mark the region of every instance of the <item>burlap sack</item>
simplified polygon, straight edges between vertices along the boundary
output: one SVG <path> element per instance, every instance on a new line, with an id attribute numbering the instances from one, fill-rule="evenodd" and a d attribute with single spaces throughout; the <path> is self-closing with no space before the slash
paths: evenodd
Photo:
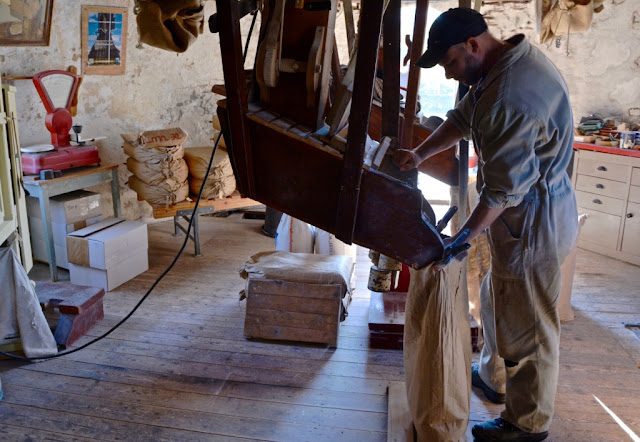
<path id="1" fill-rule="evenodd" d="M 169 163 L 175 160 L 182 159 L 184 155 L 184 150 L 183 146 L 158 147 L 156 148 L 146 148 L 142 146 L 125 139 L 123 146 L 124 152 L 130 157 L 138 161 L 155 164 Z"/>
<path id="2" fill-rule="evenodd" d="M 208 146 L 204 147 L 191 147 L 184 150 L 184 158 L 188 166 L 190 176 L 203 179 L 206 173 L 213 149 L 213 146 Z M 233 174 L 231 163 L 227 152 L 223 150 L 216 150 L 209 176 L 210 178 L 219 179 Z"/>
<path id="3" fill-rule="evenodd" d="M 152 186 L 145 183 L 134 175 L 129 178 L 128 186 L 150 204 L 154 206 L 171 205 L 185 200 L 188 196 L 189 192 L 188 181 L 184 181 L 183 183 L 165 183 L 159 186 Z"/>
<path id="4" fill-rule="evenodd" d="M 214 114 L 212 120 L 212 125 L 215 131 L 222 131 L 221 126 L 219 118 L 217 114 Z"/>
<path id="5" fill-rule="evenodd" d="M 188 138 L 188 134 L 181 128 L 170 128 L 166 129 L 144 131 L 139 134 L 138 143 L 147 148 L 166 147 L 181 145 L 184 145 Z"/>
<path id="6" fill-rule="evenodd" d="M 147 184 L 155 186 L 159 185 L 165 182 L 169 182 L 177 184 L 182 184 L 188 177 L 188 168 L 186 162 L 182 159 L 172 160 L 159 163 L 141 162 L 129 157 L 126 163 L 127 169 L 140 179 Z"/>
<path id="7" fill-rule="evenodd" d="M 252 277 L 283 280 L 290 282 L 299 282 L 317 284 L 340 284 L 343 288 L 343 293 L 350 291 L 349 283 L 353 269 L 353 262 L 350 257 L 342 255 L 320 255 L 305 253 L 297 253 L 271 251 L 257 253 L 249 258 L 239 272 L 240 276 L 245 279 Z"/>
<path id="8" fill-rule="evenodd" d="M 204 21 L 204 8 L 202 0 L 146 0 L 139 2 L 140 11 L 136 18 L 141 41 L 151 46 L 180 53 L 186 51 L 203 31 Z"/>
<path id="9" fill-rule="evenodd" d="M 342 288 L 342 308 L 340 321 L 345 321 L 352 296 L 350 282 L 355 264 L 350 257 L 342 255 L 321 255 L 306 253 L 297 253 L 273 251 L 257 253 L 249 258 L 239 272 L 241 277 L 249 281 L 249 277 L 270 279 L 315 284 L 340 284 Z M 246 298 L 246 289 L 241 291 L 240 300 Z"/>
<path id="10" fill-rule="evenodd" d="M 213 134 L 212 141 L 215 142 L 219 138 L 218 145 L 218 149 L 220 149 L 226 151 L 227 149 L 226 143 L 224 138 L 225 137 L 221 135 L 219 131 L 214 131 L 214 136 Z"/>
<path id="11" fill-rule="evenodd" d="M 236 188 L 235 176 L 231 175 L 217 179 L 215 179 L 210 177 L 207 181 L 203 190 L 202 198 L 207 199 L 224 198 L 232 194 Z M 193 177 L 189 177 L 189 187 L 190 191 L 193 195 L 197 195 L 202 187 L 203 179 Z"/>
<path id="12" fill-rule="evenodd" d="M 411 270 L 411 280 L 405 308 L 405 323 L 403 348 L 406 386 L 409 408 L 419 441 L 465 441 L 465 433 L 468 425 L 470 408 L 471 358 L 471 342 L 466 283 L 463 270 L 465 263 L 454 260 L 440 272 L 433 271 L 432 266 L 416 271 Z"/>

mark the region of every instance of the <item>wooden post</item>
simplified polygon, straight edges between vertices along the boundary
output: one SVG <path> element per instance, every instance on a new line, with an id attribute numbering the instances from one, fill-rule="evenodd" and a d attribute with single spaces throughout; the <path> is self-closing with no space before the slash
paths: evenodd
<path id="1" fill-rule="evenodd" d="M 345 17 L 345 22 L 347 37 L 348 50 L 350 59 L 353 55 L 354 50 L 356 37 L 355 32 L 355 25 L 354 21 L 352 0 L 343 0 L 344 13 Z"/>
<path id="2" fill-rule="evenodd" d="M 463 138 L 459 143 L 459 190 L 458 203 L 459 225 L 461 226 L 466 220 L 468 215 L 467 210 L 468 180 L 469 182 L 469 142 Z M 462 83 L 459 83 L 458 92 L 458 101 L 464 97 L 470 88 Z"/>
<path id="3" fill-rule="evenodd" d="M 398 119 L 399 111 L 400 81 L 400 32 L 401 4 L 400 0 L 391 0 L 384 15 L 383 30 L 383 93 L 381 135 L 386 136 L 399 137 L 399 123 Z"/>
<path id="4" fill-rule="evenodd" d="M 458 205 L 459 208 L 458 215 L 459 224 L 461 227 L 466 220 L 468 215 L 467 210 L 467 201 L 469 176 L 468 172 L 469 164 L 469 142 L 463 139 L 459 143 L 459 186 Z M 459 83 L 457 98 L 458 103 L 466 95 L 469 90 L 468 86 L 462 83 Z M 459 7 L 471 8 L 471 0 L 459 0 Z"/>
<path id="5" fill-rule="evenodd" d="M 420 68 L 416 64 L 423 51 L 424 39 L 427 16 L 427 12 L 429 4 L 429 0 L 417 0 L 413 34 L 413 41 L 411 47 L 410 65 L 407 88 L 407 96 L 405 103 L 404 119 L 400 145 L 404 148 L 408 149 L 412 149 L 413 128 L 416 111 L 417 97 L 420 79 Z"/>
<path id="6" fill-rule="evenodd" d="M 336 237 L 346 243 L 351 244 L 353 238 L 362 173 L 362 168 L 373 93 L 373 86 L 380 36 L 381 24 L 384 2 L 380 1 L 368 1 L 362 3 L 360 22 L 360 31 L 350 118 L 350 127 L 344 160 L 336 221 Z"/>
<path id="7" fill-rule="evenodd" d="M 216 6 L 219 17 L 219 33 L 227 102 L 226 106 L 230 129 L 231 140 L 226 140 L 228 146 L 233 149 L 234 160 L 241 165 L 240 170 L 244 169 L 247 176 L 248 188 L 243 188 L 241 179 L 238 183 L 240 192 L 246 196 L 255 197 L 255 188 L 251 147 L 248 131 L 244 117 L 248 107 L 242 55 L 242 47 L 237 2 L 230 0 L 216 0 Z"/>
<path id="8" fill-rule="evenodd" d="M 336 40 L 334 35 L 332 58 L 331 70 L 332 78 L 332 83 L 331 87 L 334 93 L 336 93 L 339 87 L 342 82 L 342 74 L 337 44 Z M 333 96 L 332 99 L 333 102 Z"/>

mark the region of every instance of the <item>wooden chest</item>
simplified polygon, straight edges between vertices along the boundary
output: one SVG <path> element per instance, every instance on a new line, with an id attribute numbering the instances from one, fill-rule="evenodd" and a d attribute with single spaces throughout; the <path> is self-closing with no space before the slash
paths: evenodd
<path id="1" fill-rule="evenodd" d="M 244 333 L 247 338 L 257 338 L 322 343 L 335 347 L 337 342 L 342 304 L 341 300 L 343 288 L 338 284 L 319 284 L 292 282 L 271 279 L 249 278 L 247 286 L 247 307 L 244 328 Z"/>

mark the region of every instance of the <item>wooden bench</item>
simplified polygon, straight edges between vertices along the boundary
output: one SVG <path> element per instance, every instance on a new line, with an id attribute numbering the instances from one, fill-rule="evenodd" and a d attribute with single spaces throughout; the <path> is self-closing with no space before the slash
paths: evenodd
<path id="1" fill-rule="evenodd" d="M 81 286 L 64 282 L 37 282 L 35 289 L 40 304 L 44 311 L 58 309 L 60 316 L 54 332 L 54 337 L 58 345 L 65 347 L 70 345 L 82 336 L 100 320 L 104 318 L 103 299 L 105 291 L 101 288 Z"/>
<path id="2" fill-rule="evenodd" d="M 238 209 L 244 209 L 257 206 L 262 206 L 263 204 L 248 198 L 243 198 L 236 190 L 233 194 L 225 198 L 218 198 L 206 200 L 202 199 L 199 204 L 192 225 L 192 232 L 188 234 L 194 245 L 194 256 L 201 256 L 200 247 L 199 228 L 198 215 L 220 212 Z M 187 235 L 188 224 L 193 216 L 197 196 L 190 195 L 189 199 L 172 205 L 162 206 L 153 206 L 153 216 L 157 219 L 173 217 L 174 225 L 174 236 L 179 236 L 181 231 Z M 185 220 L 187 224 L 186 228 L 180 223 L 181 219 Z"/>

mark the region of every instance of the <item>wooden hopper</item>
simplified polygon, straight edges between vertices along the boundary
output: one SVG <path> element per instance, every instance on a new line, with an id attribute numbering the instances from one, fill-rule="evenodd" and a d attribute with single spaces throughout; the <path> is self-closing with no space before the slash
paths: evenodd
<path id="1" fill-rule="evenodd" d="M 415 268 L 421 268 L 442 257 L 444 250 L 442 239 L 434 227 L 434 212 L 419 190 L 392 176 L 363 166 L 365 146 L 372 106 L 372 95 L 384 2 L 362 2 L 360 34 L 354 71 L 348 133 L 344 152 L 335 149 L 322 126 L 329 98 L 328 75 L 332 53 L 336 0 L 331 0 L 332 12 L 312 10 L 314 3 L 319 7 L 326 2 L 287 2 L 283 13 L 281 0 L 266 1 L 265 15 L 269 17 L 263 24 L 259 46 L 256 73 L 258 78 L 253 84 L 250 103 L 242 56 L 242 49 L 237 2 L 232 0 L 216 0 L 224 75 L 226 99 L 219 102 L 218 113 L 240 192 L 244 195 L 336 235 L 338 239 L 372 249 Z M 316 97 L 310 98 L 306 72 L 285 72 L 273 77 L 273 60 L 268 63 L 271 74 L 264 74 L 261 65 L 266 52 L 260 45 L 269 40 L 272 45 L 269 54 L 273 54 L 273 34 L 269 37 L 270 22 L 273 12 L 286 20 L 280 26 L 281 45 L 276 49 L 282 59 L 302 59 L 301 47 L 317 47 L 318 27 L 324 23 L 323 57 L 315 59 L 323 74 L 317 83 Z M 391 89 L 394 100 L 383 99 L 381 118 L 382 135 L 398 136 L 399 83 Z M 454 181 L 457 166 L 448 153 L 445 159 L 449 170 L 438 170 L 441 179 Z M 389 10 L 393 7 L 396 33 L 399 39 L 399 1 L 392 0 Z M 407 145 L 414 145 L 413 134 L 409 135 Z M 396 65 L 399 71 L 399 45 Z"/>

